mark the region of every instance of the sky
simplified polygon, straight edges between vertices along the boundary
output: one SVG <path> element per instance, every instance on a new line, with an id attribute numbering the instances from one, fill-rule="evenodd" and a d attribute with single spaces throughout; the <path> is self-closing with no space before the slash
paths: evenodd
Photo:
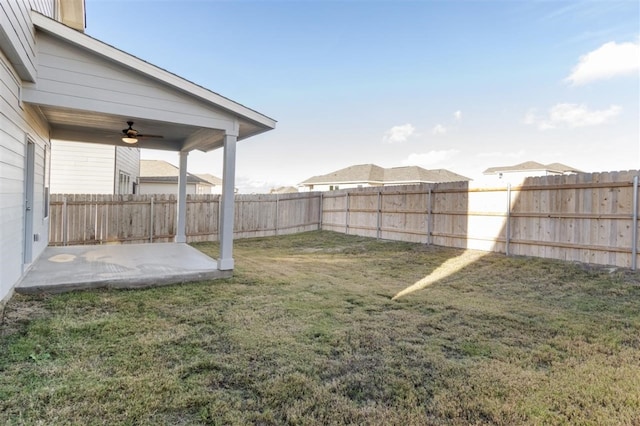
<path id="1" fill-rule="evenodd" d="M 236 184 L 241 193 L 261 193 L 280 186 L 294 186 L 306 179 L 357 164 L 371 163 L 384 167 L 417 165 L 429 169 L 447 169 L 481 182 L 484 170 L 490 167 L 514 165 L 526 161 L 559 162 L 586 172 L 640 169 L 640 2 L 635 0 L 545 1 L 518 0 L 484 1 L 439 0 L 391 1 L 353 0 L 333 1 L 311 0 L 196 0 L 86 0 L 86 33 L 278 121 L 275 130 L 238 142 Z M 222 150 L 189 153 L 188 172 L 222 175 Z M 178 165 L 178 154 L 142 149 L 142 159 L 162 159 Z"/>

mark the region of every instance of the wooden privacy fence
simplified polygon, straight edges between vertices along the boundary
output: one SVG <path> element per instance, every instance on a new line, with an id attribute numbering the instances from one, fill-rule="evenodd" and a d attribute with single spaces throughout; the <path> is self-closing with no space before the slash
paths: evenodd
<path id="1" fill-rule="evenodd" d="M 65 245 L 119 243 L 165 242 L 173 241 L 176 229 L 177 201 L 175 195 L 104 195 L 52 194 L 50 204 L 50 245 Z M 295 233 L 318 229 L 319 224 L 321 195 L 317 193 L 236 196 L 234 237 L 241 238 Z M 218 241 L 220 195 L 187 195 L 186 234 L 188 242 Z"/>
<path id="2" fill-rule="evenodd" d="M 236 195 L 234 237 L 240 238 L 286 234 L 322 229 L 370 237 L 557 259 L 635 268 L 638 260 L 638 171 L 527 178 L 521 185 L 509 187 L 474 187 L 465 182 L 411 186 L 376 187 L 324 192 L 290 194 Z M 172 241 L 175 234 L 176 200 L 174 196 L 150 195 L 121 196 L 101 195 L 51 195 L 50 240 L 51 245 Z M 219 195 L 190 195 L 187 200 L 187 242 L 218 240 Z"/>
<path id="3" fill-rule="evenodd" d="M 491 187 L 471 186 L 465 182 L 413 186 L 351 189 L 326 193 L 323 197 L 322 229 L 364 236 L 423 243 L 451 247 L 475 249 L 513 254 L 636 268 L 638 257 L 638 171 L 616 172 L 528 178 L 521 184 L 511 187 Z"/>

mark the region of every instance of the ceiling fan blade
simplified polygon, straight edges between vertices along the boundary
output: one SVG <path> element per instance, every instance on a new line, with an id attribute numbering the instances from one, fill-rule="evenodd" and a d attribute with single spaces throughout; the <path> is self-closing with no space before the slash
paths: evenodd
<path id="1" fill-rule="evenodd" d="M 137 134 L 136 138 L 163 138 L 163 136 L 162 135 L 158 135 L 142 134 Z"/>

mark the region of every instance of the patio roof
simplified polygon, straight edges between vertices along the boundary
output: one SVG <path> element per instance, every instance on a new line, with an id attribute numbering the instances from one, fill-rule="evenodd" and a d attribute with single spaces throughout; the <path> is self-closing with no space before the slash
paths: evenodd
<path id="1" fill-rule="evenodd" d="M 126 122 L 133 121 L 135 129 L 144 134 L 160 135 L 164 138 L 139 140 L 137 147 L 181 151 L 200 150 L 205 152 L 222 147 L 225 134 L 236 134 L 240 140 L 275 128 L 275 120 L 107 44 L 75 30 L 36 12 L 32 12 L 31 16 L 36 32 L 38 54 L 37 69 L 37 83 L 25 83 L 21 100 L 38 107 L 49 123 L 52 139 L 123 145 L 121 130 L 127 127 Z"/>

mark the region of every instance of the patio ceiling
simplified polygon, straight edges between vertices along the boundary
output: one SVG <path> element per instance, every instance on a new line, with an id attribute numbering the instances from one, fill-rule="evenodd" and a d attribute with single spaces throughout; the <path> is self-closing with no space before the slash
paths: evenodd
<path id="1" fill-rule="evenodd" d="M 84 110 L 77 110 L 60 107 L 44 106 L 39 106 L 40 110 L 46 118 L 50 125 L 52 139 L 105 144 L 123 146 L 175 151 L 179 151 L 189 147 L 189 141 L 206 139 L 209 144 L 199 145 L 195 144 L 191 149 L 200 149 L 205 151 L 221 147 L 224 130 L 208 129 L 200 127 L 136 117 L 93 112 Z M 131 126 L 142 134 L 161 135 L 163 138 L 141 138 L 137 143 L 133 145 L 122 142 L 123 135 L 122 130 L 128 127 L 126 121 L 133 121 L 135 125 Z"/>

